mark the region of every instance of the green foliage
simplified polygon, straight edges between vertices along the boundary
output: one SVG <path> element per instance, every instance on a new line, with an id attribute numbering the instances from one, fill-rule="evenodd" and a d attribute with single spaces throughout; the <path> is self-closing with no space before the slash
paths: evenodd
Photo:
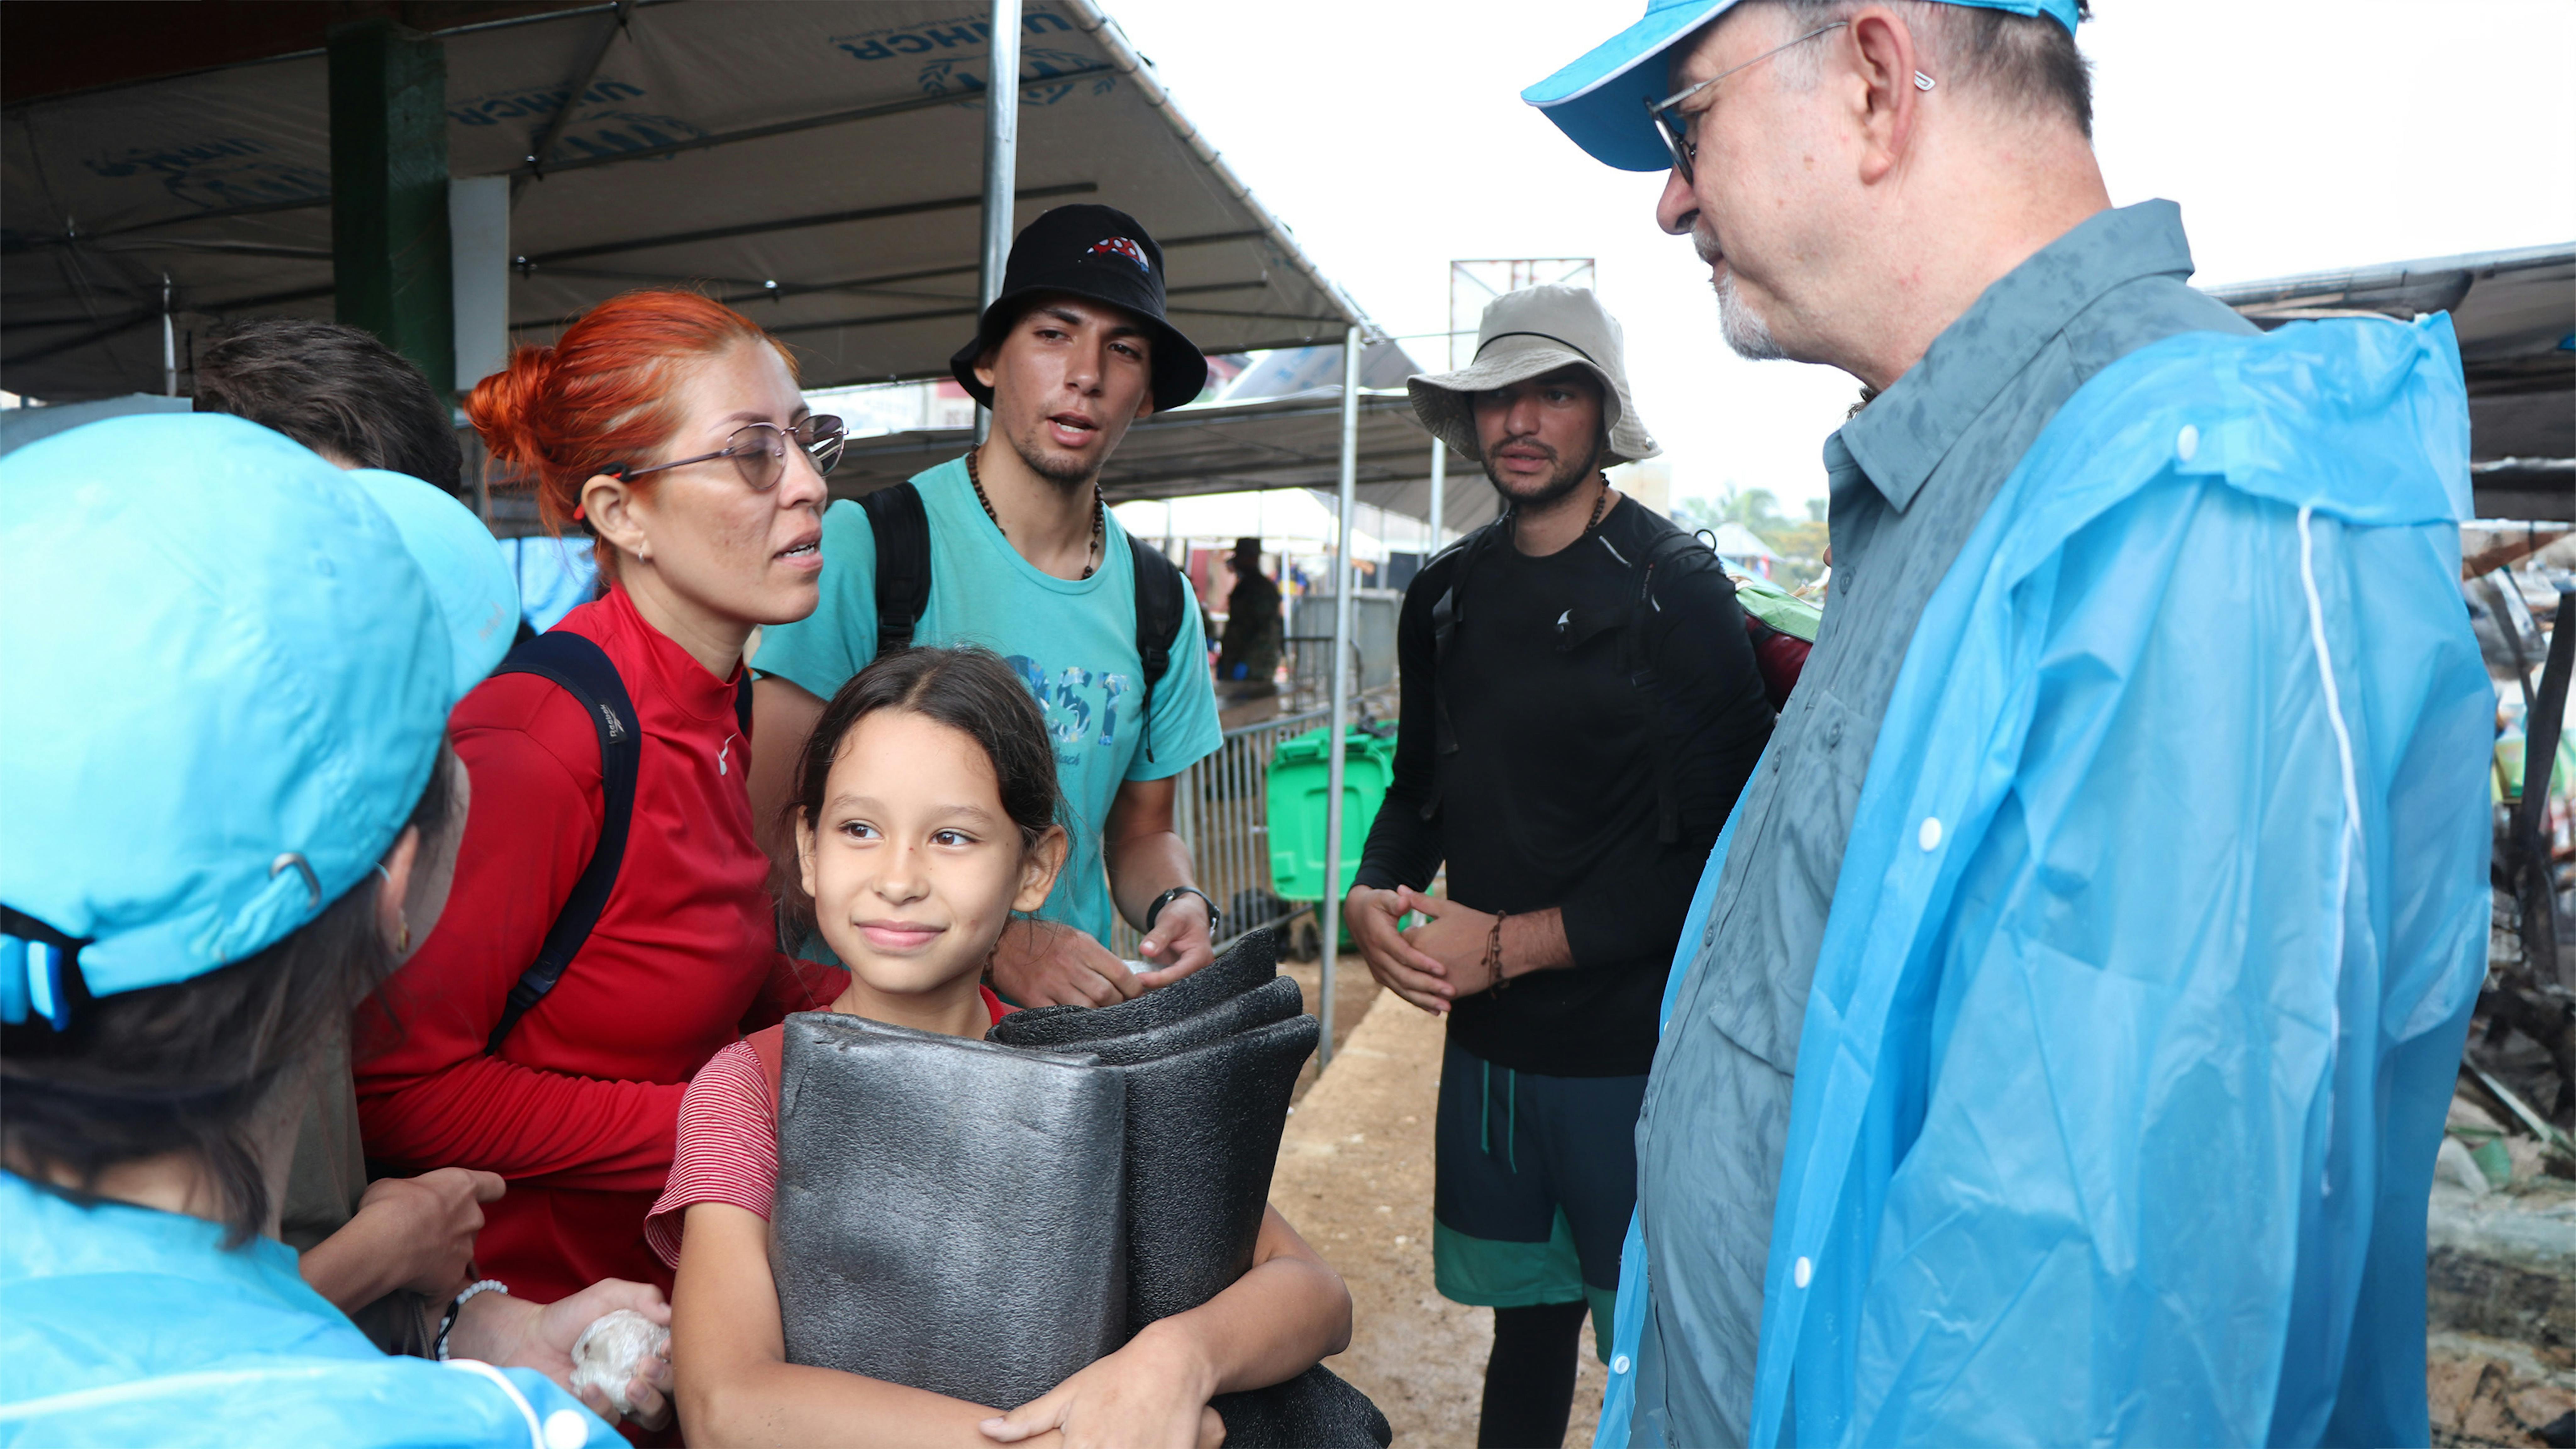
<path id="1" fill-rule="evenodd" d="M 1769 489 L 1731 487 L 1719 498 L 1691 497 L 1680 500 L 1673 509 L 1674 521 L 1689 529 L 1713 529 L 1728 521 L 1744 526 L 1782 558 L 1775 566 L 1777 581 L 1792 590 L 1814 579 L 1823 570 L 1822 555 L 1828 538 L 1820 499 L 1807 503 L 1808 519 L 1795 521 L 1781 515 L 1777 498 Z"/>

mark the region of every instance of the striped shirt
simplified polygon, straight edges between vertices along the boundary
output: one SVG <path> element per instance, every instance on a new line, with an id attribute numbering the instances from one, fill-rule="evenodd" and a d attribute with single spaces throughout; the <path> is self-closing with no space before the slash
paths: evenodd
<path id="1" fill-rule="evenodd" d="M 722 1202 L 768 1219 L 778 1173 L 776 1095 L 749 1040 L 738 1040 L 720 1049 L 689 1082 L 680 1108 L 676 1152 L 666 1185 L 645 1219 L 644 1240 L 664 1263 L 677 1269 L 686 1209 L 697 1202 Z M 987 988 L 979 988 L 987 1011 L 996 1023 L 1012 1009 Z"/>

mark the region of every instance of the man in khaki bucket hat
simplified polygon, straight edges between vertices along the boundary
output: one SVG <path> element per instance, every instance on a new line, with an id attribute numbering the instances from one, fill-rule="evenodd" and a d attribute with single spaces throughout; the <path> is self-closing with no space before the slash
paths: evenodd
<path id="1" fill-rule="evenodd" d="M 1657 1004 L 1702 864 L 1768 737 L 1773 718 L 1732 589 L 1708 548 L 1609 486 L 1604 468 L 1658 453 L 1626 387 L 1620 329 L 1589 290 L 1551 285 L 1509 293 L 1488 307 L 1470 367 L 1409 382 L 1419 420 L 1486 471 L 1503 499 L 1503 516 L 1431 560 L 1408 589 L 1397 631 L 1402 697 L 1394 780 L 1373 827 L 1343 915 L 1375 978 L 1411 1004 L 1450 1017 L 1436 1122 L 1435 1286 L 1452 1300 L 1496 1309 L 1478 1439 L 1481 1445 L 1561 1444 L 1569 1415 L 1579 1332 L 1588 1313 L 1603 1342 L 1635 1185 L 1633 1130 L 1656 1043 Z M 1450 887 L 1442 899 L 1422 895 L 1445 862 Z M 1406 911 L 1426 920 L 1399 933 Z"/>

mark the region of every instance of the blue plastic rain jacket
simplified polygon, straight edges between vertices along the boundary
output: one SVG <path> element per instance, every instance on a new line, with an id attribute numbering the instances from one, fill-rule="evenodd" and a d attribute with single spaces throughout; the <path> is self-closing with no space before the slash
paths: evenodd
<path id="1" fill-rule="evenodd" d="M 2485 767 L 2494 700 L 2458 595 L 2457 521 L 2468 509 L 2466 403 L 2455 339 L 2442 316 L 2416 322 L 2320 321 L 2249 337 L 2195 331 L 2148 346 L 2102 370 L 2065 403 L 1997 496 L 1918 622 L 1860 799 L 1808 1002 L 1766 1279 L 1753 1443 L 2425 1444 L 2425 1215 L 2434 1156 L 2484 961 L 2488 912 Z M 1631 1226 L 1598 1445 L 1627 1443 L 1648 1263 Z M 1697 941 L 1732 832 L 1713 855 L 1684 943 Z"/>
<path id="2" fill-rule="evenodd" d="M 224 1251 L 216 1223 L 118 1204 L 82 1207 L 0 1172 L 0 1446 L 300 1445 L 379 1449 L 395 1446 L 489 1446 L 498 1449 L 624 1449 L 621 1437 L 554 1384 L 529 1370 L 386 1356 L 300 1278 L 294 1251 L 264 1237 L 237 1251 Z"/>

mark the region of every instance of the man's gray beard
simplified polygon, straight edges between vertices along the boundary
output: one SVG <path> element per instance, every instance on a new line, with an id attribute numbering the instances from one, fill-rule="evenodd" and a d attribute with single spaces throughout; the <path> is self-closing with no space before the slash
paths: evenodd
<path id="1" fill-rule="evenodd" d="M 1740 295 L 1731 267 L 1714 285 L 1720 314 L 1721 334 L 1728 346 L 1741 357 L 1754 361 L 1783 360 L 1787 355 L 1775 339 L 1768 325 Z"/>

